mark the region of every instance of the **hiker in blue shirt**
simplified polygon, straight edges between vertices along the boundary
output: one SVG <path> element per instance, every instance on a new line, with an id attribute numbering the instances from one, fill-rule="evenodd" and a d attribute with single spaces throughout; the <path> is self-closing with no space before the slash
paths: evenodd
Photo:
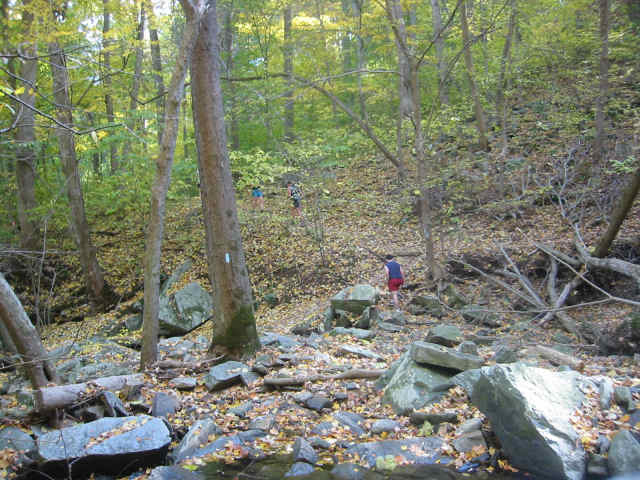
<path id="1" fill-rule="evenodd" d="M 302 191 L 300 187 L 296 184 L 291 182 L 287 182 L 287 187 L 288 195 L 292 200 L 293 204 L 292 209 L 292 215 L 300 217 L 301 215 L 301 205 Z"/>
<path id="2" fill-rule="evenodd" d="M 404 276 L 400 264 L 393 260 L 394 259 L 393 255 L 386 255 L 384 268 L 387 275 L 388 283 L 388 288 L 392 295 L 393 306 L 397 309 L 399 308 L 398 295 L 398 291 L 400 287 L 404 282 Z"/>
<path id="3" fill-rule="evenodd" d="M 264 197 L 263 193 L 260 188 L 260 186 L 253 186 L 252 193 L 251 192 L 253 209 L 260 208 L 260 210 L 264 210 Z"/>

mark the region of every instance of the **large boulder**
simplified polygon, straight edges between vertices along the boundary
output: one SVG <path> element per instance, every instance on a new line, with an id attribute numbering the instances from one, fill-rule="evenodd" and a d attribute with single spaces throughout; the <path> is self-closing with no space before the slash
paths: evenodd
<path id="1" fill-rule="evenodd" d="M 235 361 L 228 361 L 221 364 L 217 365 L 210 369 L 204 380 L 205 385 L 210 391 L 223 389 L 242 381 L 242 375 L 250 371 L 249 367 L 243 363 Z"/>
<path id="2" fill-rule="evenodd" d="M 334 311 L 341 310 L 359 315 L 363 313 L 366 308 L 376 304 L 379 297 L 379 293 L 377 289 L 370 285 L 361 284 L 346 288 L 331 298 L 331 305 Z"/>
<path id="3" fill-rule="evenodd" d="M 480 369 L 480 376 L 473 389 L 472 402 L 486 415 L 511 464 L 536 476 L 553 479 L 583 480 L 587 464 L 587 456 L 581 446 L 579 435 L 570 423 L 570 419 L 575 410 L 581 406 L 584 396 L 582 392 L 583 385 L 590 382 L 587 378 L 574 371 L 556 372 L 516 363 L 497 365 Z"/>
<path id="4" fill-rule="evenodd" d="M 421 365 L 427 365 L 451 369 L 459 372 L 478 368 L 482 366 L 484 362 L 482 358 L 476 355 L 466 354 L 456 350 L 440 345 L 419 341 L 413 343 L 410 350 L 412 359 L 417 363 Z"/>
<path id="5" fill-rule="evenodd" d="M 172 453 L 175 463 L 179 463 L 190 456 L 194 452 L 199 449 L 202 445 L 207 443 L 211 437 L 219 436 L 222 432 L 216 424 L 213 418 L 209 417 L 195 422 L 183 438 L 178 446 Z"/>
<path id="6" fill-rule="evenodd" d="M 612 439 L 608 455 L 608 462 L 609 472 L 613 475 L 621 475 L 634 473 L 640 477 L 640 444 L 628 430 L 621 430 Z"/>
<path id="7" fill-rule="evenodd" d="M 211 317 L 213 308 L 213 301 L 210 294 L 201 286 L 197 282 L 192 282 L 176 292 L 166 295 L 160 297 L 160 309 L 159 313 L 160 335 L 167 336 L 173 336 L 184 335 L 199 326 Z"/>
<path id="8" fill-rule="evenodd" d="M 432 388 L 446 382 L 452 377 L 453 372 L 439 368 L 422 366 L 413 361 L 410 354 L 406 353 L 393 368 L 394 373 L 384 388 L 383 402 L 390 404 L 396 413 L 405 415 L 416 409 L 420 408 L 442 396 L 442 392 L 434 392 Z"/>
<path id="9" fill-rule="evenodd" d="M 41 471 L 56 478 L 81 478 L 93 474 L 116 475 L 121 476 L 139 469 L 161 464 L 164 460 L 171 440 L 169 431 L 163 420 L 144 415 L 132 417 L 105 418 L 89 423 L 52 431 L 37 438 L 37 460 Z"/>

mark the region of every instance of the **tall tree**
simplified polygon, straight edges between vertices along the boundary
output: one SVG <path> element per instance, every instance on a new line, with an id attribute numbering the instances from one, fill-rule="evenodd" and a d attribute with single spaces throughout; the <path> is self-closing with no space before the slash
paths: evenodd
<path id="1" fill-rule="evenodd" d="M 205 225 L 206 247 L 209 276 L 214 293 L 215 312 L 211 350 L 221 349 L 237 356 L 255 351 L 260 347 L 253 308 L 253 301 L 238 219 L 235 195 L 228 156 L 219 68 L 218 31 L 215 0 L 209 0 L 209 7 L 202 20 L 199 36 L 194 50 L 191 70 L 193 102 L 192 102 L 201 185 L 201 195 Z"/>
<path id="2" fill-rule="evenodd" d="M 434 40 L 436 52 L 436 57 L 438 68 L 438 76 L 439 80 L 438 85 L 438 90 L 440 102 L 444 105 L 449 105 L 447 62 L 445 56 L 445 30 L 442 24 L 442 15 L 440 5 L 440 0 L 431 0 L 432 14 L 432 19 L 434 34 Z"/>
<path id="3" fill-rule="evenodd" d="M 103 40 L 102 51 L 103 55 L 102 72 L 102 78 L 104 90 L 105 109 L 108 123 L 113 124 L 115 120 L 112 91 L 112 86 L 111 53 L 110 47 L 112 42 L 109 38 L 111 27 L 111 14 L 109 0 L 103 0 Z M 116 143 L 111 139 L 109 143 L 110 153 L 110 166 L 112 174 L 119 169 L 119 162 Z"/>
<path id="4" fill-rule="evenodd" d="M 165 89 L 162 73 L 162 62 L 159 39 L 157 27 L 157 20 L 150 0 L 146 0 L 147 10 L 149 14 L 149 30 L 150 48 L 154 80 L 156 87 L 156 110 L 157 128 L 158 144 L 161 144 L 165 118 L 164 109 L 165 103 L 164 99 Z"/>
<path id="5" fill-rule="evenodd" d="M 596 112 L 596 133 L 594 149 L 594 160 L 598 163 L 602 161 L 604 157 L 605 141 L 606 134 L 605 129 L 606 110 L 608 93 L 608 85 L 609 63 L 608 53 L 609 33 L 609 0 L 599 0 L 599 5 L 600 23 L 599 28 L 601 49 L 600 54 L 599 77 L 599 94 L 597 99 Z"/>
<path id="6" fill-rule="evenodd" d="M 36 156 L 35 145 L 36 140 L 34 107 L 35 103 L 35 93 L 38 68 L 37 49 L 36 43 L 25 42 L 20 48 L 21 62 L 20 76 L 22 83 L 22 93 L 18 95 L 22 103 L 20 118 L 17 124 L 15 137 L 17 145 L 16 154 L 16 170 L 18 220 L 20 227 L 20 239 L 21 247 L 26 249 L 35 250 L 41 245 L 39 228 L 37 223 L 29 213 L 37 206 L 35 195 L 35 160 Z M 23 25 L 25 29 L 25 38 L 33 38 L 35 34 L 32 30 L 34 15 L 28 10 L 31 2 L 26 0 L 22 14 Z"/>
<path id="7" fill-rule="evenodd" d="M 294 138 L 294 122 L 293 77 L 293 49 L 294 49 L 292 37 L 292 9 L 291 4 L 287 4 L 284 9 L 283 14 L 284 39 L 283 46 L 284 68 L 287 84 L 287 90 L 285 94 L 284 136 L 284 141 L 291 142 Z"/>
<path id="8" fill-rule="evenodd" d="M 158 324 L 161 257 L 167 194 L 171 179 L 171 171 L 179 128 L 179 114 L 184 92 L 184 86 L 190 60 L 198 34 L 199 25 L 203 9 L 203 1 L 180 0 L 186 19 L 182 42 L 171 77 L 169 89 L 165 101 L 164 131 L 162 135 L 159 155 L 156 161 L 156 173 L 151 191 L 151 203 L 149 223 L 146 238 L 144 266 L 143 344 L 141 354 L 141 370 L 157 360 L 157 343 L 159 328 Z"/>
<path id="9" fill-rule="evenodd" d="M 471 51 L 472 41 L 468 24 L 466 4 L 468 0 L 463 0 L 460 4 L 460 16 L 464 55 L 467 77 L 472 98 L 474 104 L 475 122 L 478 133 L 480 149 L 487 152 L 489 148 L 487 136 L 487 129 L 485 116 L 480 99 L 475 80 L 473 70 L 473 64 Z"/>
<path id="10" fill-rule="evenodd" d="M 108 306 L 114 301 L 114 295 L 110 287 L 105 280 L 103 272 L 97 260 L 96 249 L 92 243 L 90 236 L 90 229 L 87 221 L 76 153 L 74 134 L 71 130 L 73 126 L 73 112 L 70 94 L 70 84 L 64 51 L 57 42 L 51 42 L 48 47 L 53 81 L 53 94 L 56 105 L 57 119 L 59 123 L 65 126 L 57 125 L 56 129 L 62 166 L 66 179 L 65 184 L 71 212 L 70 225 L 74 238 L 79 250 L 81 265 L 89 298 L 93 306 L 100 309 Z"/>
<path id="11" fill-rule="evenodd" d="M 233 1 L 229 2 L 225 2 L 223 13 L 224 19 L 224 23 L 222 40 L 223 44 L 225 76 L 228 78 L 232 77 L 234 62 L 234 8 Z M 229 131 L 230 129 L 231 149 L 237 151 L 240 147 L 240 143 L 238 117 L 238 113 L 236 105 L 236 91 L 235 82 L 231 81 L 228 84 L 229 99 L 228 100 L 230 107 L 228 113 L 230 120 Z"/>
<path id="12" fill-rule="evenodd" d="M 46 386 L 50 382 L 59 382 L 54 364 L 48 359 L 47 353 L 42 344 L 39 335 L 23 308 L 21 303 L 8 283 L 2 273 L 0 273 L 0 321 L 3 325 L 3 330 L 8 333 L 20 356 L 28 376 L 34 389 Z"/>

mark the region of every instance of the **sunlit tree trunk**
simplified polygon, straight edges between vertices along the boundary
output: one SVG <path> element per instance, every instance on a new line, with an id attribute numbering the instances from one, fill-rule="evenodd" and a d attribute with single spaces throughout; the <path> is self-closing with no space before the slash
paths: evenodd
<path id="1" fill-rule="evenodd" d="M 234 191 L 227 148 L 219 67 L 218 32 L 215 0 L 210 0 L 209 8 L 203 18 L 193 57 L 191 75 L 192 80 L 193 110 L 200 175 L 207 257 L 209 275 L 214 294 L 215 305 L 211 351 L 222 350 L 234 356 L 239 356 L 256 351 L 260 346 L 256 328 L 251 288 L 243 250 Z"/>
<path id="2" fill-rule="evenodd" d="M 109 123 L 113 124 L 115 120 L 112 93 L 112 75 L 110 57 L 110 45 L 113 43 L 109 40 L 110 22 L 110 9 L 109 0 L 103 0 L 103 71 L 102 75 L 103 81 L 103 85 L 105 90 L 104 97 L 107 120 Z M 109 144 L 110 152 L 110 163 L 111 173 L 116 172 L 119 168 L 119 162 L 116 143 L 112 139 Z"/>
<path id="3" fill-rule="evenodd" d="M 62 166 L 66 179 L 65 184 L 71 212 L 70 224 L 73 235 L 79 250 L 81 265 L 89 298 L 94 307 L 103 308 L 111 304 L 114 298 L 113 293 L 104 278 L 103 273 L 96 256 L 96 249 L 91 242 L 89 226 L 86 217 L 81 183 L 78 168 L 73 132 L 57 125 L 56 129 Z M 50 67 L 52 71 L 54 99 L 56 103 L 57 115 L 57 120 L 68 127 L 73 127 L 72 107 L 69 93 L 70 87 L 65 55 L 57 42 L 51 42 L 49 46 Z"/>
<path id="4" fill-rule="evenodd" d="M 159 155 L 156 161 L 156 172 L 151 191 L 151 203 L 149 223 L 146 239 L 144 265 L 144 299 L 143 322 L 143 342 L 141 354 L 141 370 L 157 360 L 157 343 L 159 332 L 159 306 L 161 255 L 167 194 L 171 179 L 171 171 L 179 128 L 179 119 L 180 107 L 184 93 L 184 84 L 193 50 L 196 42 L 203 5 L 199 1 L 196 5 L 188 0 L 180 0 L 187 19 L 180 48 L 176 60 L 165 102 L 164 132 L 162 136 Z"/>
<path id="5" fill-rule="evenodd" d="M 608 92 L 608 77 L 609 67 L 608 48 L 609 26 L 609 0 L 599 0 L 600 24 L 599 30 L 601 47 L 600 58 L 599 83 L 599 94 L 597 99 L 596 112 L 596 135 L 594 147 L 594 159 L 595 163 L 601 162 L 604 158 L 605 141 L 606 133 L 605 129 L 606 111 Z"/>
<path id="6" fill-rule="evenodd" d="M 58 382 L 57 372 L 52 362 L 47 359 L 47 353 L 42 345 L 39 334 L 28 317 L 15 293 L 2 274 L 0 272 L 0 321 L 11 338 L 20 356 L 30 381 L 34 389 L 46 386 L 50 382 Z"/>
<path id="7" fill-rule="evenodd" d="M 35 144 L 36 139 L 35 128 L 35 116 L 33 110 L 25 106 L 20 108 L 22 112 L 16 128 L 16 169 L 18 222 L 20 226 L 20 242 L 22 249 L 37 250 L 41 244 L 40 233 L 37 222 L 33 220 L 29 212 L 37 206 L 35 195 L 35 161 L 36 157 Z M 38 68 L 37 51 L 35 43 L 26 43 L 21 46 L 21 52 L 26 58 L 21 59 L 20 77 L 23 83 L 21 87 L 25 90 L 18 96 L 24 104 L 33 107 L 35 103 L 35 91 Z M 25 30 L 25 38 L 32 37 L 31 27 L 34 16 L 25 9 L 23 15 L 23 26 Z M 25 2 L 26 7 L 30 2 Z"/>
<path id="8" fill-rule="evenodd" d="M 474 111 L 476 119 L 476 127 L 478 132 L 480 149 L 487 152 L 489 148 L 487 136 L 487 129 L 485 117 L 475 81 L 473 71 L 473 64 L 471 52 L 471 38 L 468 25 L 467 17 L 466 4 L 468 0 L 464 0 L 460 2 L 460 14 L 465 64 L 472 98 L 474 105 Z"/>
<path id="9" fill-rule="evenodd" d="M 157 98 L 155 102 L 156 106 L 157 131 L 158 143 L 160 146 L 164 127 L 164 107 L 165 103 L 164 98 L 165 88 L 162 73 L 162 63 L 158 33 L 156 23 L 156 19 L 151 1 L 147 1 L 146 5 L 148 6 L 147 10 L 149 14 L 149 30 L 150 48 L 153 72 L 153 77 L 156 87 L 156 92 Z"/>
<path id="10" fill-rule="evenodd" d="M 432 12 L 432 20 L 435 39 L 434 39 L 438 69 L 438 75 L 439 79 L 438 88 L 439 98 L 442 105 L 449 105 L 447 62 L 445 56 L 445 34 L 442 23 L 442 17 L 440 5 L 440 0 L 431 0 Z"/>
<path id="11" fill-rule="evenodd" d="M 234 55 L 233 44 L 234 38 L 233 15 L 233 2 L 228 3 L 224 8 L 223 50 L 225 54 L 225 73 L 227 78 L 231 78 L 233 73 Z M 237 150 L 240 148 L 240 142 L 238 122 L 238 114 L 236 104 L 236 90 L 235 83 L 231 81 L 228 84 L 230 111 L 228 113 L 230 120 L 229 131 L 230 129 L 231 150 Z"/>
<path id="12" fill-rule="evenodd" d="M 144 38 L 145 8 L 143 3 L 140 8 L 140 15 L 136 37 L 135 60 L 134 73 L 130 95 L 129 112 L 125 122 L 129 131 L 129 135 L 123 146 L 122 155 L 122 161 L 131 163 L 129 157 L 131 153 L 131 135 L 136 131 L 136 113 L 138 106 L 138 98 L 142 74 L 143 54 L 142 42 Z"/>
<path id="13" fill-rule="evenodd" d="M 287 91 L 285 95 L 284 136 L 284 140 L 288 142 L 292 141 L 294 137 L 293 128 L 294 130 L 294 111 L 293 88 L 293 52 L 292 29 L 292 9 L 290 4 L 285 6 L 283 13 L 284 33 L 283 55 L 284 57 L 284 72 L 286 76 L 287 86 Z"/>

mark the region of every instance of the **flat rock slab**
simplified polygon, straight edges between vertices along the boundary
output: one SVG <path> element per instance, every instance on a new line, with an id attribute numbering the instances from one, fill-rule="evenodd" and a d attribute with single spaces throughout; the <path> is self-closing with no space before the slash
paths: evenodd
<path id="1" fill-rule="evenodd" d="M 481 367 L 484 362 L 481 357 L 474 355 L 466 354 L 444 346 L 427 342 L 417 341 L 412 344 L 411 349 L 411 358 L 417 363 L 421 365 L 429 365 L 451 369 L 459 371 L 464 371 Z"/>
<path id="2" fill-rule="evenodd" d="M 197 385 L 197 379 L 194 377 L 177 377 L 169 381 L 169 386 L 178 390 L 184 391 L 193 390 Z"/>
<path id="3" fill-rule="evenodd" d="M 377 302 L 379 295 L 377 289 L 370 285 L 361 284 L 346 288 L 331 298 L 331 305 L 334 310 L 341 310 L 356 314 L 360 314 L 368 307 L 372 306 Z"/>
<path id="4" fill-rule="evenodd" d="M 353 328 L 337 327 L 328 332 L 331 336 L 342 335 L 351 335 L 357 338 L 362 339 L 370 339 L 375 337 L 375 332 L 365 329 L 357 328 Z"/>
<path id="5" fill-rule="evenodd" d="M 201 445 L 206 444 L 209 440 L 209 438 L 219 436 L 222 432 L 216 424 L 214 418 L 204 418 L 195 422 L 181 441 L 177 448 L 171 453 L 175 463 L 179 463 L 201 447 Z"/>
<path id="6" fill-rule="evenodd" d="M 46 433 L 37 439 L 37 459 L 40 470 L 54 477 L 83 477 L 91 474 L 122 475 L 144 468 L 162 463 L 166 455 L 171 439 L 169 431 L 162 419 L 144 415 L 131 417 L 105 418 L 89 423 Z"/>
<path id="7" fill-rule="evenodd" d="M 346 455 L 357 455 L 364 464 L 369 468 L 375 467 L 377 458 L 383 458 L 387 456 L 397 457 L 398 456 L 403 457 L 409 464 L 420 464 L 422 465 L 435 463 L 441 456 L 438 452 L 444 442 L 439 437 L 420 437 L 418 438 L 409 438 L 401 440 L 388 440 L 377 442 L 370 442 L 353 445 L 346 450 Z"/>
<path id="8" fill-rule="evenodd" d="M 222 389 L 240 382 L 242 375 L 248 373 L 251 369 L 243 363 L 235 361 L 228 361 L 211 368 L 204 380 L 206 388 L 211 391 Z"/>
<path id="9" fill-rule="evenodd" d="M 255 458 L 261 455 L 261 451 L 251 445 L 255 440 L 266 435 L 265 431 L 259 430 L 248 430 L 232 435 L 220 436 L 213 441 L 195 450 L 190 452 L 183 457 L 182 461 L 191 458 L 195 458 L 207 456 L 226 449 L 229 445 L 238 446 L 245 446 L 249 451 L 249 456 Z"/>
<path id="10" fill-rule="evenodd" d="M 376 353 L 367 349 L 347 344 L 343 344 L 338 347 L 338 352 L 346 354 L 352 354 L 362 358 L 366 358 L 371 359 L 378 361 L 382 361 L 383 357 Z"/>
<path id="11" fill-rule="evenodd" d="M 148 478 L 150 480 L 205 480 L 206 477 L 201 473 L 190 471 L 180 467 L 174 466 L 160 466 L 152 470 Z"/>

